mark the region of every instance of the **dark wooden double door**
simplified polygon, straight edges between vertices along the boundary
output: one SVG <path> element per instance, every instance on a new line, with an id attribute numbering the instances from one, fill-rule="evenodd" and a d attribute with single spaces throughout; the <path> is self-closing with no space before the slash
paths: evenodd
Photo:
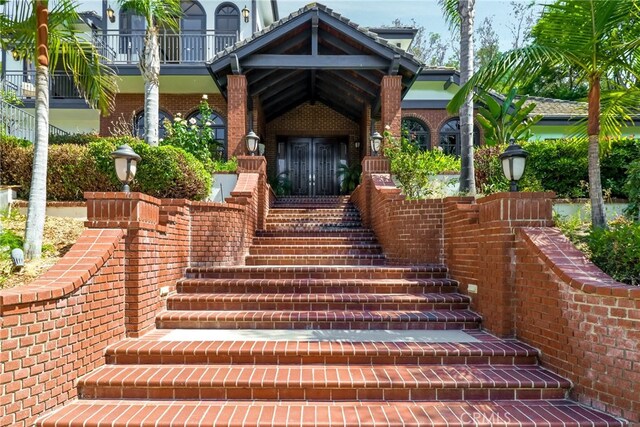
<path id="1" fill-rule="evenodd" d="M 332 195 L 339 194 L 339 187 L 338 166 L 340 162 L 340 143 L 336 139 L 326 138 L 289 138 L 287 142 L 287 167 L 293 195 Z"/>

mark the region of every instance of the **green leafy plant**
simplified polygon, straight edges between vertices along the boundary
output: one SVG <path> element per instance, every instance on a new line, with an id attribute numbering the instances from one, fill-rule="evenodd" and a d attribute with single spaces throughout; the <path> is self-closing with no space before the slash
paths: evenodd
<path id="1" fill-rule="evenodd" d="M 236 172 L 238 167 L 237 159 L 238 158 L 234 157 L 226 161 L 222 159 L 216 160 L 213 163 L 213 172 Z"/>
<path id="2" fill-rule="evenodd" d="M 495 146 L 483 146 L 476 149 L 474 153 L 474 159 L 476 178 L 476 182 L 479 192 L 486 195 L 498 192 L 504 192 L 509 191 L 509 182 L 504 175 L 501 162 L 498 156 L 505 150 L 506 145 L 499 145 Z M 540 191 L 544 189 L 542 184 L 536 175 L 535 170 L 528 164 L 519 185 L 521 191 Z M 532 156 L 530 155 L 528 161 Z"/>
<path id="3" fill-rule="evenodd" d="M 340 164 L 338 172 L 338 177 L 342 179 L 341 185 L 341 189 L 342 193 L 347 194 L 352 192 L 359 184 L 362 171 L 362 165 L 356 164 L 349 166 L 345 164 Z"/>
<path id="4" fill-rule="evenodd" d="M 277 175 L 273 176 L 269 179 L 269 183 L 272 189 L 277 196 L 281 196 L 290 195 L 292 190 L 292 184 L 288 176 L 288 172 L 284 171 Z"/>
<path id="5" fill-rule="evenodd" d="M 214 171 L 213 160 L 220 160 L 220 151 L 221 143 L 215 139 L 214 132 L 210 119 L 212 111 L 206 99 L 202 99 L 199 105 L 199 119 L 191 118 L 187 120 L 178 113 L 172 121 L 165 120 L 164 125 L 166 132 L 166 137 L 160 141 L 160 145 L 164 146 L 168 145 L 180 148 L 192 154 L 206 166 L 209 170 Z"/>
<path id="6" fill-rule="evenodd" d="M 630 164 L 628 168 L 627 179 L 625 186 L 625 189 L 628 195 L 628 201 L 629 203 L 625 211 L 626 214 L 640 222 L 640 160 L 636 160 Z"/>
<path id="7" fill-rule="evenodd" d="M 640 285 L 640 223 L 634 223 L 619 217 L 617 220 L 610 222 L 608 228 L 597 228 L 592 231 L 588 239 L 588 246 L 591 253 L 591 260 L 604 271 L 615 279 L 633 285 Z"/>
<path id="8" fill-rule="evenodd" d="M 476 119 L 483 129 L 486 143 L 488 145 L 501 145 L 509 143 L 511 139 L 518 140 L 518 139 L 527 140 L 532 136 L 531 128 L 542 119 L 542 115 L 530 116 L 536 105 L 535 103 L 530 103 L 525 106 L 528 96 L 523 96 L 516 100 L 515 99 L 517 91 L 514 87 L 507 95 L 502 103 L 499 103 L 491 93 L 487 92 L 482 92 L 479 96 L 479 101 L 480 105 Z"/>

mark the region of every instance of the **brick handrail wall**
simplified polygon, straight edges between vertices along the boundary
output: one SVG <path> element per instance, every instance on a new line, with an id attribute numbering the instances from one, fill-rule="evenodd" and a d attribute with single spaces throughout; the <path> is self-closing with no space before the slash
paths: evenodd
<path id="1" fill-rule="evenodd" d="M 576 400 L 635 422 L 640 422 L 640 400 L 634 388 L 640 381 L 637 367 L 640 356 L 640 288 L 618 283 L 591 263 L 553 226 L 552 211 L 553 193 L 499 193 L 476 200 L 470 197 L 452 197 L 430 200 L 406 200 L 392 181 L 385 158 L 367 156 L 363 162 L 362 184 L 352 193 L 352 200 L 360 210 L 364 223 L 373 229 L 387 257 L 391 259 L 422 263 L 446 263 L 451 278 L 460 281 L 460 289 L 472 297 L 472 308 L 483 316 L 483 327 L 500 336 L 514 336 L 540 349 L 544 366 L 574 381 L 572 395 Z M 469 285 L 475 285 L 478 292 L 469 292 Z"/>
<path id="2" fill-rule="evenodd" d="M 123 338 L 140 336 L 153 328 L 156 314 L 166 304 L 161 291 L 172 291 L 188 266 L 242 264 L 256 229 L 263 226 L 270 204 L 275 200 L 266 181 L 266 163 L 263 157 L 240 157 L 238 183 L 225 203 L 197 202 L 179 199 L 158 199 L 139 193 L 86 193 L 87 215 L 86 230 L 66 255 L 31 285 L 0 291 L 0 426 L 29 426 L 43 413 L 76 397 L 76 379 L 104 363 L 104 351 L 107 346 Z"/>
<path id="3" fill-rule="evenodd" d="M 0 291 L 0 426 L 33 425 L 34 420 L 45 411 L 76 397 L 75 379 L 104 364 L 104 348 L 125 337 L 124 234 L 121 230 L 88 229 L 84 232 L 69 252 L 53 267 L 30 285 Z"/>

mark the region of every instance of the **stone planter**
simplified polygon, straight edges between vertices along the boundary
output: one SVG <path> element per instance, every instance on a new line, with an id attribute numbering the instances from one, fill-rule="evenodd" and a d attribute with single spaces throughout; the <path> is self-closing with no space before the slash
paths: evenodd
<path id="1" fill-rule="evenodd" d="M 229 197 L 237 182 L 238 176 L 236 172 L 217 172 L 212 175 L 212 187 L 209 196 L 207 200 L 215 202 L 224 202 L 227 197 Z"/>
<path id="2" fill-rule="evenodd" d="M 554 201 L 553 208 L 553 212 L 563 217 L 572 217 L 578 215 L 583 219 L 588 220 L 590 219 L 591 212 L 588 204 L 590 200 L 586 199 L 558 199 Z M 628 204 L 625 200 L 619 199 L 615 199 L 610 202 L 605 202 L 605 214 L 608 221 L 616 217 L 624 214 L 624 210 Z"/>

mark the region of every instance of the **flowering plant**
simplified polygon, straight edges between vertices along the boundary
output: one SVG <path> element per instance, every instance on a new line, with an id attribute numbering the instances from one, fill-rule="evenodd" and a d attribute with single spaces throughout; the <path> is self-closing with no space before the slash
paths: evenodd
<path id="1" fill-rule="evenodd" d="M 203 162 L 206 167 L 210 169 L 212 165 L 212 161 L 220 159 L 222 154 L 220 150 L 222 144 L 215 140 L 215 136 L 210 119 L 213 113 L 204 95 L 199 105 L 199 116 L 191 118 L 187 120 L 178 113 L 172 121 L 165 120 L 164 124 L 166 132 L 166 137 L 159 143 L 162 145 L 169 145 L 181 148 L 190 153 Z"/>

